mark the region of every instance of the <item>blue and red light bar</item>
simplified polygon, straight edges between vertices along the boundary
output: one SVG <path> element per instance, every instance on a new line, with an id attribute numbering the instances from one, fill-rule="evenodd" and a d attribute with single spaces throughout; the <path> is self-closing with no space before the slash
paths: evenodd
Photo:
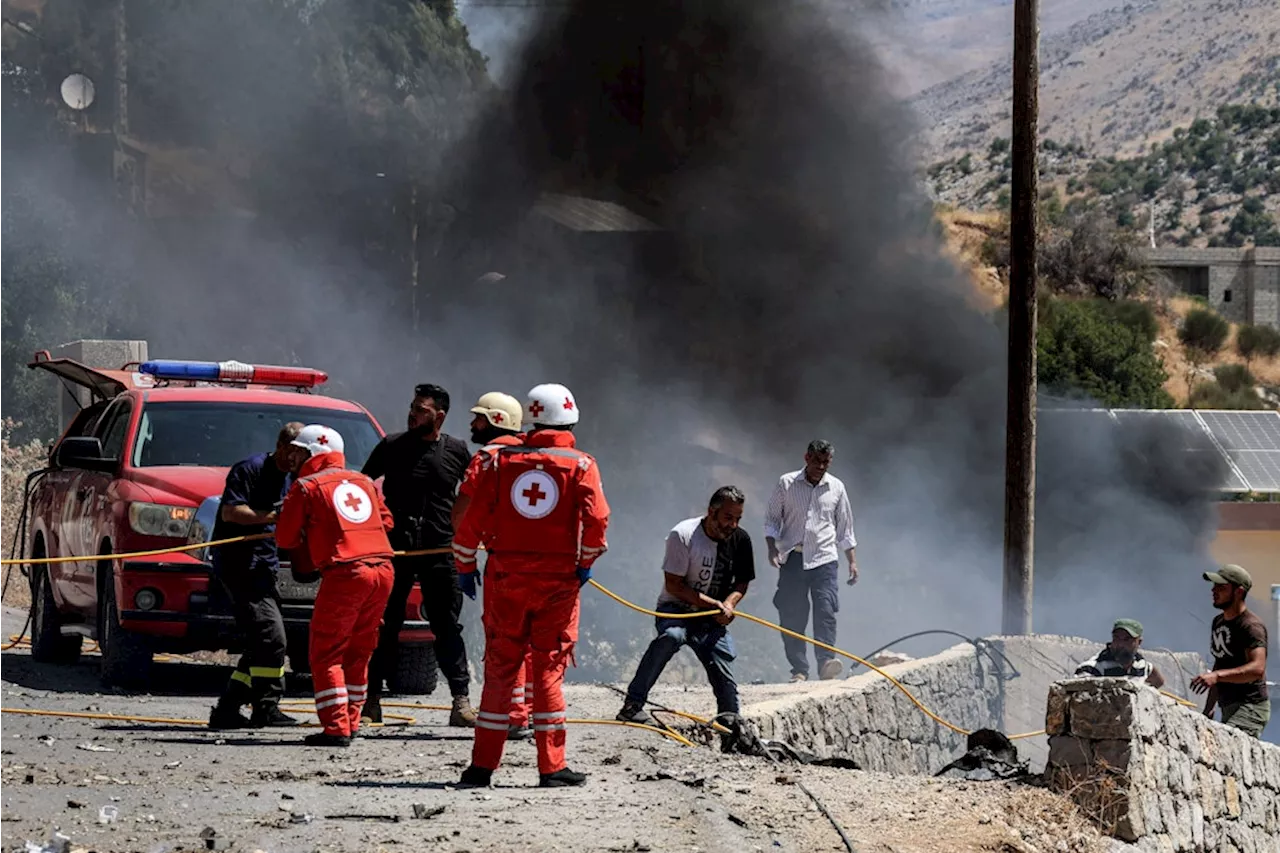
<path id="1" fill-rule="evenodd" d="M 150 375 L 158 379 L 234 383 L 297 387 L 315 387 L 327 381 L 328 377 L 324 372 L 308 368 L 299 368 L 269 365 L 251 365 L 235 361 L 213 362 L 174 360 L 151 360 L 140 365 L 139 372 Z"/>

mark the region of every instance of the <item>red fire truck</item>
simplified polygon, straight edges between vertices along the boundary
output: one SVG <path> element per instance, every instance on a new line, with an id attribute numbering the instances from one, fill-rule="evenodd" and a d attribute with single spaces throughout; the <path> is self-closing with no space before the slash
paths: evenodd
<path id="1" fill-rule="evenodd" d="M 84 638 L 97 639 L 101 653 L 101 675 L 105 685 L 146 686 L 155 652 L 238 649 L 240 643 L 226 589 L 211 573 L 208 549 L 116 560 L 106 556 L 210 541 L 228 468 L 239 460 L 274 447 L 278 431 L 286 422 L 325 423 L 343 434 L 348 464 L 358 469 L 384 434 L 376 420 L 360 404 L 312 393 L 328 377 L 320 371 L 225 362 L 149 362 L 108 371 L 40 352 L 29 366 L 52 373 L 62 382 L 88 389 L 91 398 L 51 449 L 48 466 L 33 476 L 28 489 L 28 556 L 92 558 L 31 566 L 33 656 L 38 662 L 77 663 Z M 422 617 L 420 591 L 415 589 L 409 600 L 393 689 L 402 693 L 431 693 L 437 678 L 430 628 Z M 298 584 L 284 563 L 278 579 L 293 671 L 306 671 L 309 622 L 318 583 Z"/>

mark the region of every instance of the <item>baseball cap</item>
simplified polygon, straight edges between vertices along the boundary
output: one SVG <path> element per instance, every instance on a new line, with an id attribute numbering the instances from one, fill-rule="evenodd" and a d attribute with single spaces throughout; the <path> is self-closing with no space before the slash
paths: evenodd
<path id="1" fill-rule="evenodd" d="M 1113 626 L 1113 630 L 1122 630 L 1126 632 L 1133 638 L 1141 638 L 1143 634 L 1143 627 L 1141 623 L 1133 619 L 1123 618 L 1115 621 Z"/>
<path id="2" fill-rule="evenodd" d="M 1217 572 L 1205 572 L 1203 576 L 1205 580 L 1216 584 L 1221 583 L 1232 584 L 1249 591 L 1253 583 L 1250 575 L 1243 567 L 1233 564 L 1223 565 Z"/>

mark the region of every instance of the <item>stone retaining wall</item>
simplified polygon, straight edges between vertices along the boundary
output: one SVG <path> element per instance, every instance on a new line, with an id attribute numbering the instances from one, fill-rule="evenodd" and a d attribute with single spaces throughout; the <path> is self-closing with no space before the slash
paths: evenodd
<path id="1" fill-rule="evenodd" d="M 966 738 L 941 726 L 921 712 L 908 697 L 879 674 L 868 672 L 845 680 L 799 684 L 785 696 L 745 707 L 743 715 L 761 737 L 782 740 L 823 757 L 845 757 L 855 760 L 863 769 L 908 774 L 933 773 L 964 752 Z M 969 730 L 991 726 L 1000 716 L 1001 674 L 989 659 L 967 644 L 924 659 L 884 667 L 927 706 L 954 724 Z"/>
<path id="2" fill-rule="evenodd" d="M 1280 853 L 1280 749 L 1206 718 L 1198 710 L 1182 706 L 1147 687 L 1120 680 L 1074 679 L 1052 685 L 1047 703 L 1046 730 L 1051 734 L 1047 778 L 1054 789 L 1071 797 L 1109 833 L 1122 840 L 1135 843 L 1137 851 L 1238 851 L 1242 853 Z"/>
<path id="3" fill-rule="evenodd" d="M 929 718 L 883 676 L 864 670 L 862 674 L 843 680 L 775 686 L 768 699 L 744 705 L 743 716 L 761 737 L 780 740 L 823 757 L 848 757 L 867 770 L 913 774 L 934 774 L 965 751 L 966 739 Z M 1042 729 L 1046 699 L 1051 684 L 1074 673 L 1079 663 L 1095 654 L 1102 645 L 1075 638 L 1043 635 L 1032 637 L 987 637 L 982 651 L 965 642 L 934 656 L 883 667 L 940 717 L 965 730 L 991 728 L 1013 734 Z M 1149 653 L 1176 691 L 1201 669 L 1198 655 L 1169 655 Z M 1035 773 L 1043 769 L 1049 752 L 1044 735 L 1016 741 L 1020 753 Z"/>

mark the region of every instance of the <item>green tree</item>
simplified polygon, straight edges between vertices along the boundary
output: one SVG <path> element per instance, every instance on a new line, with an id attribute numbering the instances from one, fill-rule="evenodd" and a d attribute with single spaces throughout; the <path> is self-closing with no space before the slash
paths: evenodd
<path id="1" fill-rule="evenodd" d="M 1114 303 L 1099 299 L 1081 300 L 1051 298 L 1041 302 L 1039 335 L 1037 345 L 1039 382 L 1054 392 L 1086 396 L 1110 407 L 1167 408 L 1174 402 L 1163 386 L 1168 377 L 1151 344 L 1156 324 L 1149 307 L 1135 303 Z"/>
<path id="2" fill-rule="evenodd" d="M 1185 347 L 1195 352 L 1204 360 L 1210 359 L 1220 352 L 1230 332 L 1230 327 L 1227 321 L 1211 310 L 1197 308 L 1188 313 L 1178 333 L 1180 340 Z"/>
<path id="3" fill-rule="evenodd" d="M 1280 330 L 1267 326 L 1245 324 L 1238 329 L 1236 339 L 1236 349 L 1240 356 L 1245 359 L 1246 365 L 1250 365 L 1254 358 L 1270 359 L 1280 355 Z"/>
<path id="4" fill-rule="evenodd" d="M 1189 397 L 1194 398 L 1196 373 L 1202 365 L 1209 361 L 1220 352 L 1230 332 L 1230 327 L 1226 320 L 1210 310 L 1196 307 L 1187 314 L 1178 332 L 1179 338 L 1185 349 L 1188 362 L 1188 369 L 1186 379 Z"/>

